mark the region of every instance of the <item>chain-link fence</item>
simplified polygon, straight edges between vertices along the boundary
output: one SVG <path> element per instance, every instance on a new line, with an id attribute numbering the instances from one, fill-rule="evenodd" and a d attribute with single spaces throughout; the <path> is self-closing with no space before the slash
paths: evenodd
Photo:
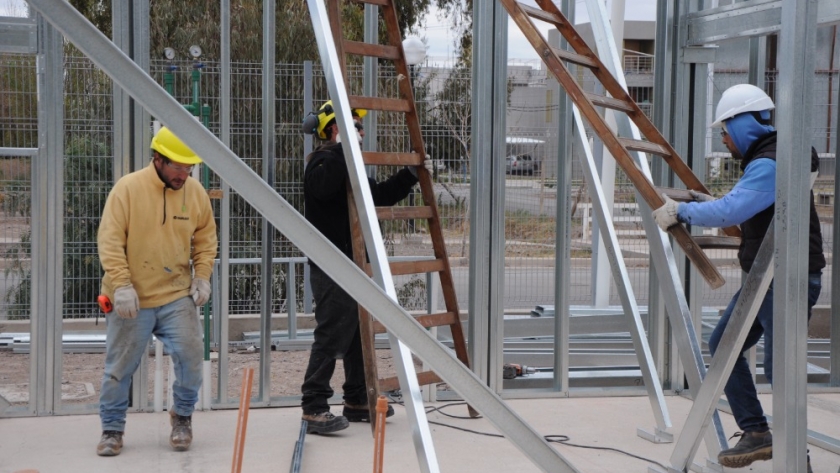
<path id="1" fill-rule="evenodd" d="M 505 204 L 506 308 L 531 308 L 539 304 L 553 304 L 556 217 L 557 159 L 573 159 L 572 218 L 573 262 L 571 304 L 590 304 L 591 207 L 577 155 L 558 158 L 558 125 L 554 120 L 559 101 L 544 70 L 515 65 L 509 79 L 508 155 L 527 155 L 536 163 L 532 173 L 507 175 Z M 96 233 L 102 207 L 113 183 L 112 82 L 86 58 L 70 51 L 65 59 L 64 254 L 64 318 L 88 317 L 95 314 L 101 272 L 96 249 Z M 435 163 L 436 192 L 449 256 L 466 260 L 469 253 L 469 200 L 471 141 L 471 72 L 466 66 L 444 68 L 421 68 L 412 77 L 426 150 Z M 3 271 L 0 317 L 29 318 L 31 203 L 31 156 L 23 154 L 0 157 L 0 243 Z M 305 147 L 300 125 L 303 116 L 328 99 L 322 71 L 316 63 L 309 77 L 303 64 L 278 64 L 276 70 L 274 176 L 275 190 L 299 210 L 303 209 L 302 187 Z M 0 148 L 37 148 L 37 113 L 35 61 L 31 56 L 4 54 L 0 58 Z M 263 176 L 262 103 L 262 68 L 260 63 L 232 63 L 230 148 L 255 172 Z M 831 229 L 836 111 L 837 70 L 819 71 L 815 80 L 814 143 L 823 158 L 816 192 L 827 252 L 834 245 Z M 633 258 L 633 284 L 641 287 L 647 279 L 647 245 L 633 187 L 619 169 L 616 176 L 614 221 L 625 256 Z M 234 191 L 230 195 L 230 258 L 261 258 L 263 243 L 261 216 Z M 230 266 L 230 311 L 236 314 L 259 312 L 262 288 L 259 264 L 237 263 Z M 423 227 L 407 222 L 390 222 L 383 226 L 387 246 L 394 256 L 423 256 L 430 250 Z M 706 183 L 716 195 L 724 193 L 737 181 L 740 171 L 716 137 L 709 135 L 711 147 L 707 157 Z M 373 113 L 366 120 L 376 124 L 378 149 L 409 149 L 406 127 L 391 113 Z M 152 61 L 152 76 L 162 84 L 166 72 L 174 75 L 173 95 L 184 104 L 192 100 L 190 73 L 197 63 Z M 298 312 L 304 308 L 303 269 L 296 267 L 294 284 L 286 284 L 285 266 L 276 266 L 272 283 L 273 312 L 284 312 L 288 304 L 287 286 L 294 288 Z M 219 64 L 201 63 L 201 102 L 211 108 L 210 130 L 219 134 Z M 719 70 L 710 77 L 714 85 L 710 105 L 730 85 L 747 80 L 744 70 Z M 417 309 L 424 305 L 425 280 L 400 280 L 403 303 Z M 275 229 L 271 237 L 273 258 L 295 258 L 303 255 Z M 468 292 L 467 264 L 455 264 L 454 275 L 461 306 L 465 309 Z M 393 69 L 381 68 L 378 85 L 381 96 L 396 96 L 396 78 Z M 734 289 L 729 287 L 704 296 L 705 305 L 725 305 Z M 649 74 L 653 68 L 647 57 L 631 56 L 635 74 Z M 361 67 L 351 67 L 350 89 L 361 94 Z M 650 110 L 651 92 L 641 87 L 633 93 Z M 209 189 L 221 188 L 220 178 L 210 172 Z M 647 292 L 637 289 L 640 305 L 645 303 Z M 314 103 L 302 101 L 308 87 Z M 379 177 L 389 175 L 392 169 L 378 169 Z M 825 290 L 820 302 L 826 304 L 831 291 Z M 724 266 L 731 255 L 718 256 Z M 220 200 L 213 200 L 218 219 Z"/>

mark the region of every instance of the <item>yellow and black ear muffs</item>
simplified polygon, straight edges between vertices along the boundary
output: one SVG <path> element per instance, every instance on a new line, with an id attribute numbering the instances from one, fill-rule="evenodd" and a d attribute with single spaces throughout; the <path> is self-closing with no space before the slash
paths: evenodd
<path id="1" fill-rule="evenodd" d="M 304 118 L 302 125 L 302 131 L 307 134 L 316 135 L 326 141 L 327 137 L 324 130 L 334 122 L 335 116 L 334 109 L 331 103 L 327 101 L 319 110 L 311 112 Z M 363 109 L 353 109 L 352 114 L 357 117 L 362 118 L 367 114 L 367 110 Z"/>
<path id="2" fill-rule="evenodd" d="M 310 112 L 304 119 L 302 123 L 302 132 L 306 134 L 316 134 L 318 131 L 319 120 L 317 112 Z"/>

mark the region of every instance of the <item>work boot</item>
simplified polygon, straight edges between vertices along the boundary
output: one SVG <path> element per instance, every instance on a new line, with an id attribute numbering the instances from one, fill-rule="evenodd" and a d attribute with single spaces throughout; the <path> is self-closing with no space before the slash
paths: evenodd
<path id="1" fill-rule="evenodd" d="M 170 436 L 170 446 L 176 451 L 187 451 L 191 445 L 192 437 L 191 416 L 185 416 L 177 415 L 174 411 L 170 411 L 170 421 L 172 428 Z"/>
<path id="2" fill-rule="evenodd" d="M 329 411 L 325 411 L 317 414 L 303 414 L 302 419 L 307 421 L 307 433 L 323 434 L 330 433 L 346 429 L 349 425 L 348 419 L 343 416 L 335 416 Z"/>
<path id="3" fill-rule="evenodd" d="M 103 431 L 101 438 L 97 446 L 97 455 L 102 456 L 115 456 L 120 454 L 123 443 L 123 432 L 117 431 L 109 430 L 107 431 Z"/>
<path id="4" fill-rule="evenodd" d="M 745 467 L 758 460 L 768 460 L 772 458 L 772 435 L 769 430 L 765 432 L 739 432 L 735 434 L 730 438 L 741 437 L 734 447 L 721 451 L 718 456 L 718 462 L 723 466 L 733 468 L 740 468 Z"/>
<path id="5" fill-rule="evenodd" d="M 370 422 L 370 413 L 367 405 L 357 405 L 345 403 L 343 410 L 343 416 L 346 417 L 349 422 Z M 386 415 L 386 417 L 391 417 L 395 413 L 393 408 L 389 403 Z"/>

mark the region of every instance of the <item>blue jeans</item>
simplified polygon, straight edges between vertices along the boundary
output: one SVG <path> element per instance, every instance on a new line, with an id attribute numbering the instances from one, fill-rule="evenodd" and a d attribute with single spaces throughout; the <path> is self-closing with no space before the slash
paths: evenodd
<path id="1" fill-rule="evenodd" d="M 175 380 L 173 385 L 174 413 L 187 417 L 193 413 L 202 381 L 203 336 L 192 297 L 185 297 L 160 307 L 139 310 L 136 319 L 122 319 L 114 313 L 107 318 L 106 358 L 100 397 L 100 414 L 102 430 L 124 431 L 131 379 L 138 367 L 143 356 L 147 355 L 152 334 L 162 341 L 174 364 Z"/>
<path id="2" fill-rule="evenodd" d="M 768 429 L 767 421 L 757 395 L 756 389 L 749 366 L 743 353 L 757 344 L 763 333 L 764 337 L 764 374 L 772 386 L 773 360 L 773 284 L 771 283 L 743 346 L 742 351 L 736 361 L 724 390 L 738 426 L 743 431 L 764 431 Z M 741 291 L 737 290 L 710 337 L 709 343 L 710 351 L 714 355 L 732 313 Z M 808 295 L 807 316 L 810 321 L 812 308 L 816 303 L 821 291 L 821 272 L 808 274 Z"/>

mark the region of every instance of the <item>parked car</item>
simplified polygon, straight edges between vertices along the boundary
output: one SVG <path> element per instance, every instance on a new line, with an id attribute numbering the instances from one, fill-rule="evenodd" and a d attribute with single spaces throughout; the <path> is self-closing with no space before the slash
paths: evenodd
<path id="1" fill-rule="evenodd" d="M 538 161 L 528 154 L 523 154 L 519 155 L 511 155 L 506 158 L 506 173 L 509 174 L 532 175 L 539 173 L 540 167 Z"/>

